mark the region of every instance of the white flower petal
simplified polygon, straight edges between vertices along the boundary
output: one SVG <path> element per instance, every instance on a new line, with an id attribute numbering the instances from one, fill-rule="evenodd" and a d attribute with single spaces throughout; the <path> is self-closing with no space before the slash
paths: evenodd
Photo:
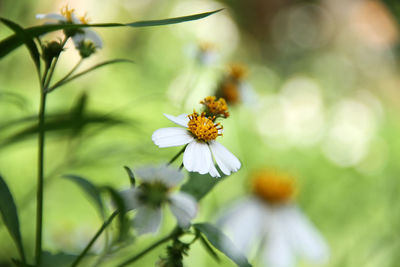
<path id="1" fill-rule="evenodd" d="M 188 119 L 188 114 L 182 114 L 178 116 L 174 116 L 166 114 L 164 114 L 164 116 L 176 124 L 182 126 L 186 128 L 188 127 L 189 117 Z"/>
<path id="2" fill-rule="evenodd" d="M 262 219 L 263 208 L 255 199 L 251 198 L 247 198 L 240 200 L 231 208 L 224 214 L 221 217 L 218 222 L 218 225 L 220 225 L 230 233 L 232 241 L 240 251 L 244 251 L 245 253 L 249 253 L 252 247 L 256 245 L 255 242 L 261 239 L 262 237 L 264 221 Z"/>
<path id="3" fill-rule="evenodd" d="M 75 24 L 82 24 L 82 21 L 73 13 L 71 13 L 71 21 Z"/>
<path id="4" fill-rule="evenodd" d="M 128 188 L 130 189 L 123 190 L 119 192 L 125 204 L 127 210 L 132 210 L 138 207 L 139 205 L 138 197 L 139 191 L 139 189 L 135 188 Z"/>
<path id="5" fill-rule="evenodd" d="M 158 146 L 162 148 L 165 147 L 178 146 L 187 144 L 193 140 L 194 139 L 191 135 L 186 129 L 175 127 L 171 127 L 167 128 L 162 128 L 157 130 L 153 133 L 152 138 L 153 142 Z"/>
<path id="6" fill-rule="evenodd" d="M 315 263 L 323 263 L 328 259 L 329 255 L 329 250 L 327 245 L 324 239 L 318 231 L 306 217 L 302 213 L 297 206 L 291 206 L 286 209 L 286 216 L 285 220 L 287 228 L 288 236 L 291 240 L 293 246 L 300 255 L 301 256 Z"/>
<path id="7" fill-rule="evenodd" d="M 221 177 L 218 171 L 215 166 L 213 161 L 211 160 L 210 166 L 209 173 L 212 177 Z"/>
<path id="8" fill-rule="evenodd" d="M 75 34 L 71 37 L 73 41 L 75 48 L 79 49 L 80 44 L 85 40 L 85 35 L 82 33 L 77 33 Z"/>
<path id="9" fill-rule="evenodd" d="M 263 259 L 264 263 L 268 266 L 275 267 L 295 267 L 295 257 L 293 249 L 290 243 L 285 234 L 285 229 L 282 224 L 279 218 L 273 215 L 270 219 L 267 243 L 264 247 L 263 252 Z"/>
<path id="10" fill-rule="evenodd" d="M 241 166 L 241 164 L 239 160 L 227 149 L 222 145 L 216 141 L 209 141 L 209 145 L 215 159 L 219 167 L 224 174 L 229 175 L 232 173 L 230 172 L 236 172 Z"/>
<path id="11" fill-rule="evenodd" d="M 97 49 L 98 48 L 103 48 L 103 43 L 101 37 L 94 31 L 88 28 L 84 28 L 83 30 L 84 31 L 85 39 L 86 40 L 91 40 Z"/>
<path id="12" fill-rule="evenodd" d="M 51 19 L 59 21 L 67 21 L 65 17 L 57 13 L 49 13 L 47 14 L 38 14 L 36 15 L 36 19 Z"/>
<path id="13" fill-rule="evenodd" d="M 186 169 L 191 172 L 198 172 L 201 174 L 209 173 L 212 160 L 211 152 L 207 144 L 200 141 L 194 140 L 190 143 L 189 143 L 184 152 L 183 163 Z"/>
<path id="14" fill-rule="evenodd" d="M 161 182 L 167 186 L 168 187 L 173 187 L 180 183 L 183 179 L 184 177 L 183 173 L 178 170 L 178 169 L 165 165 L 161 165 L 159 166 L 150 166 L 142 167 L 137 169 L 136 168 L 134 173 L 143 181 L 148 182 L 152 182 L 157 181 Z"/>
<path id="15" fill-rule="evenodd" d="M 177 185 L 183 180 L 184 176 L 184 174 L 176 168 L 171 167 L 166 165 L 163 165 L 157 168 L 157 175 L 162 182 L 168 186 L 166 187 L 173 187 Z"/>
<path id="16" fill-rule="evenodd" d="M 179 225 L 184 228 L 189 228 L 191 224 L 191 220 L 196 216 L 197 212 L 197 204 L 194 198 L 191 196 L 187 194 L 179 192 L 176 192 L 170 196 L 170 208 L 172 213 L 173 213 L 177 220 Z"/>
<path id="17" fill-rule="evenodd" d="M 161 222 L 162 216 L 162 212 L 160 208 L 155 208 L 148 206 L 142 206 L 137 209 L 137 212 L 133 221 L 133 226 L 139 235 L 147 233 L 156 233 L 159 229 Z"/>

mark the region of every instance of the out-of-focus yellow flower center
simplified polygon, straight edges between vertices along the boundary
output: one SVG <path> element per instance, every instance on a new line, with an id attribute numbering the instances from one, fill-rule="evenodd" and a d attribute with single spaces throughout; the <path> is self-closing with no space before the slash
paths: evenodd
<path id="1" fill-rule="evenodd" d="M 238 102 L 240 97 L 238 88 L 236 84 L 230 81 L 224 81 L 220 86 L 220 93 L 223 98 L 227 100 L 225 101 L 232 104 L 234 104 Z"/>
<path id="2" fill-rule="evenodd" d="M 284 203 L 291 199 L 295 192 L 295 184 L 293 178 L 286 174 L 282 173 L 276 173 L 268 171 L 264 171 L 255 174 L 252 183 L 252 192 L 258 197 L 270 204 L 279 204 Z"/>
<path id="3" fill-rule="evenodd" d="M 228 107 L 226 102 L 224 98 L 219 98 L 217 101 L 215 96 L 209 96 L 204 99 L 205 100 L 200 101 L 201 104 L 205 105 L 206 109 L 207 110 L 209 114 L 216 116 L 221 115 L 226 118 L 230 117 L 229 116 Z"/>
<path id="4" fill-rule="evenodd" d="M 222 126 L 218 123 L 214 123 L 212 117 L 206 118 L 204 111 L 200 116 L 197 112 L 193 112 L 195 113 L 188 115 L 188 116 L 190 120 L 188 123 L 188 130 L 198 139 L 207 142 L 213 140 L 215 140 L 217 137 L 222 135 L 223 134 L 218 131 L 222 129 Z"/>
<path id="5" fill-rule="evenodd" d="M 207 52 L 215 50 L 215 45 L 213 43 L 207 42 L 201 42 L 199 45 L 199 47 L 200 51 L 204 53 Z"/>
<path id="6" fill-rule="evenodd" d="M 83 16 L 79 17 L 79 21 L 80 20 L 82 24 L 88 24 L 90 20 L 87 15 L 87 14 L 86 12 Z"/>
<path id="7" fill-rule="evenodd" d="M 66 6 L 62 7 L 60 11 L 62 16 L 64 16 L 67 20 L 68 22 L 72 22 L 72 15 L 75 10 L 76 9 L 69 9 L 68 5 L 64 5 Z"/>
<path id="8" fill-rule="evenodd" d="M 230 77 L 236 80 L 242 80 L 247 74 L 247 68 L 243 65 L 239 63 L 234 63 L 229 66 L 229 68 L 228 73 Z"/>

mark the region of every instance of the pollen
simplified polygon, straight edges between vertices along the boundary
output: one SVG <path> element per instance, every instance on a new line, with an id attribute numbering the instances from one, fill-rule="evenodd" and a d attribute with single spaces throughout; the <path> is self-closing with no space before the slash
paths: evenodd
<path id="1" fill-rule="evenodd" d="M 64 5 L 66 6 L 62 7 L 60 11 L 62 16 L 64 16 L 67 20 L 68 22 L 72 22 L 72 15 L 75 10 L 76 9 L 69 9 L 68 5 Z"/>
<path id="2" fill-rule="evenodd" d="M 228 73 L 230 77 L 236 80 L 242 80 L 247 74 L 247 68 L 243 65 L 239 63 L 233 63 L 229 65 Z"/>
<path id="3" fill-rule="evenodd" d="M 203 100 L 199 102 L 204 105 L 208 114 L 215 116 L 223 116 L 224 118 L 228 118 L 229 116 L 228 107 L 226 102 L 224 98 L 219 98 L 217 101 L 215 96 L 208 96 Z"/>
<path id="4" fill-rule="evenodd" d="M 293 178 L 287 174 L 283 173 L 279 173 L 268 171 L 261 171 L 263 172 L 256 173 L 252 182 L 252 190 L 253 194 L 269 204 L 281 204 L 286 202 L 290 200 L 293 196 L 295 192 L 295 184 Z"/>
<path id="5" fill-rule="evenodd" d="M 199 140 L 206 142 L 213 140 L 215 140 L 217 137 L 222 135 L 223 134 L 219 132 L 221 131 L 223 127 L 219 123 L 215 123 L 212 121 L 216 118 L 214 117 L 206 117 L 206 115 L 204 111 L 200 116 L 196 111 L 188 116 L 190 120 L 188 123 L 188 130 Z"/>

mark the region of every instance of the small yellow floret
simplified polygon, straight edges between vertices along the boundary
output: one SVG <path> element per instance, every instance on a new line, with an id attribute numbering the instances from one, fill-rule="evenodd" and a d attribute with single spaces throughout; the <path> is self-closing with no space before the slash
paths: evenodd
<path id="1" fill-rule="evenodd" d="M 264 171 L 255 174 L 252 183 L 252 192 L 258 197 L 270 204 L 279 204 L 284 203 L 291 199 L 295 192 L 295 184 L 293 178 L 288 175 L 284 173 L 277 173 L 268 171 Z"/>
<path id="2" fill-rule="evenodd" d="M 229 65 L 229 68 L 228 73 L 230 77 L 236 80 L 240 80 L 244 78 L 247 74 L 247 68 L 243 65 L 239 63 L 233 63 Z"/>
<path id="3" fill-rule="evenodd" d="M 66 6 L 62 7 L 60 11 L 62 16 L 64 16 L 67 20 L 68 22 L 72 22 L 72 15 L 75 10 L 76 9 L 69 9 L 68 5 L 64 5 Z"/>
<path id="4" fill-rule="evenodd" d="M 208 112 L 209 113 L 214 116 L 222 115 L 224 118 L 228 118 L 229 116 L 228 107 L 226 102 L 224 98 L 219 98 L 217 101 L 215 96 L 208 96 L 203 100 L 199 102 L 205 106 Z"/>
<path id="5" fill-rule="evenodd" d="M 218 132 L 222 129 L 222 126 L 218 123 L 214 123 L 213 120 L 214 118 L 210 117 L 206 117 L 204 111 L 200 116 L 197 112 L 193 112 L 195 113 L 188 115 L 188 116 L 190 120 L 188 123 L 188 130 L 199 140 L 201 140 L 207 142 L 213 140 L 215 140 L 217 137 L 222 135 L 223 134 Z"/>

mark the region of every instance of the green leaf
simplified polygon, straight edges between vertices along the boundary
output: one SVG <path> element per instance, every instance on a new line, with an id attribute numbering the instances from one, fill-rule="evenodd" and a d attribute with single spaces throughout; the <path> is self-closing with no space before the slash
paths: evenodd
<path id="1" fill-rule="evenodd" d="M 14 22 L 10 20 L 4 18 L 0 18 L 1 21 L 8 27 L 14 31 L 18 40 L 25 44 L 27 47 L 33 60 L 38 71 L 39 73 L 40 71 L 40 56 L 36 45 L 32 38 L 28 36 L 23 28 Z"/>
<path id="2" fill-rule="evenodd" d="M 55 84 L 48 89 L 48 92 L 50 92 L 59 87 L 77 78 L 94 70 L 104 66 L 116 63 L 135 63 L 131 60 L 125 59 L 113 59 L 115 60 L 111 60 L 100 63 L 93 66 L 85 70 L 70 77 L 60 81 Z"/>
<path id="3" fill-rule="evenodd" d="M 132 27 L 142 27 L 157 26 L 173 24 L 196 20 L 201 19 L 218 12 L 222 10 L 221 9 L 210 12 L 207 12 L 193 15 L 173 18 L 158 20 L 139 21 L 125 24 L 119 23 L 88 24 L 47 24 L 39 26 L 30 27 L 25 29 L 25 35 L 32 39 L 46 33 L 58 30 L 67 29 L 72 29 L 88 27 L 121 27 L 125 26 Z M 18 47 L 23 43 L 16 35 L 12 35 L 5 39 L 0 42 L 0 58 L 1 58 L 8 54 Z"/>
<path id="4" fill-rule="evenodd" d="M 126 171 L 130 179 L 131 186 L 134 187 L 135 187 L 136 181 L 133 171 L 127 166 L 124 166 L 124 168 Z"/>
<path id="5" fill-rule="evenodd" d="M 0 212 L 4 223 L 7 229 L 14 241 L 17 247 L 21 257 L 22 262 L 25 264 L 26 262 L 25 258 L 25 254 L 22 242 L 22 237 L 21 237 L 19 220 L 17 210 L 17 208 L 15 204 L 14 199 L 6 183 L 0 174 Z"/>
<path id="6" fill-rule="evenodd" d="M 118 191 L 117 191 L 113 188 L 110 186 L 103 186 L 102 189 L 110 194 L 111 197 L 113 202 L 117 209 L 119 221 L 119 227 L 118 242 L 122 242 L 126 240 L 128 237 L 129 230 L 130 226 L 130 222 L 126 215 L 126 211 L 127 211 L 125 203 Z"/>
<path id="7" fill-rule="evenodd" d="M 68 179 L 76 183 L 87 195 L 94 203 L 100 214 L 103 219 L 105 218 L 104 204 L 103 203 L 99 189 L 89 181 L 86 179 L 76 175 L 64 175 L 63 177 Z"/>
<path id="8" fill-rule="evenodd" d="M 62 252 L 58 252 L 57 254 L 53 254 L 49 252 L 43 250 L 42 255 L 42 263 L 40 267 L 69 267 L 72 263 L 77 257 L 76 255 L 69 254 Z M 35 265 L 25 264 L 19 260 L 15 259 L 12 259 L 12 262 L 18 267 L 38 267 Z"/>
<path id="9" fill-rule="evenodd" d="M 217 249 L 223 253 L 240 267 L 251 267 L 251 265 L 241 251 L 239 251 L 225 234 L 221 232 L 218 228 L 208 223 L 199 223 L 192 226 L 202 233 L 203 233 L 210 243 Z"/>
<path id="10" fill-rule="evenodd" d="M 76 109 L 65 113 L 51 114 L 47 115 L 46 118 L 44 127 L 46 132 L 60 133 L 68 133 L 73 136 L 74 136 L 83 131 L 84 128 L 90 125 L 99 124 L 112 126 L 113 125 L 125 123 L 122 119 L 115 118 L 109 115 L 105 115 L 92 112 L 90 113 L 77 113 Z M 4 147 L 28 138 L 36 137 L 39 130 L 38 124 L 36 121 L 34 124 L 30 125 L 6 138 L 0 141 L 0 148 Z M 28 117 L 15 121 L 9 122 L 0 126 L 3 127 L 7 127 L 20 124 L 18 123 L 29 122 L 33 120 L 37 120 L 37 117 Z"/>
<path id="11" fill-rule="evenodd" d="M 201 242 L 201 243 L 208 253 L 218 262 L 220 262 L 220 259 L 217 254 L 208 242 L 203 236 L 203 235 L 199 233 L 199 238 Z"/>
<path id="12" fill-rule="evenodd" d="M 196 172 L 189 172 L 189 178 L 187 182 L 181 187 L 181 191 L 187 193 L 191 195 L 197 200 L 201 200 L 207 193 L 211 191 L 216 184 L 220 182 L 223 178 L 218 178 L 212 177 L 208 174 L 204 175 L 202 175 Z"/>

